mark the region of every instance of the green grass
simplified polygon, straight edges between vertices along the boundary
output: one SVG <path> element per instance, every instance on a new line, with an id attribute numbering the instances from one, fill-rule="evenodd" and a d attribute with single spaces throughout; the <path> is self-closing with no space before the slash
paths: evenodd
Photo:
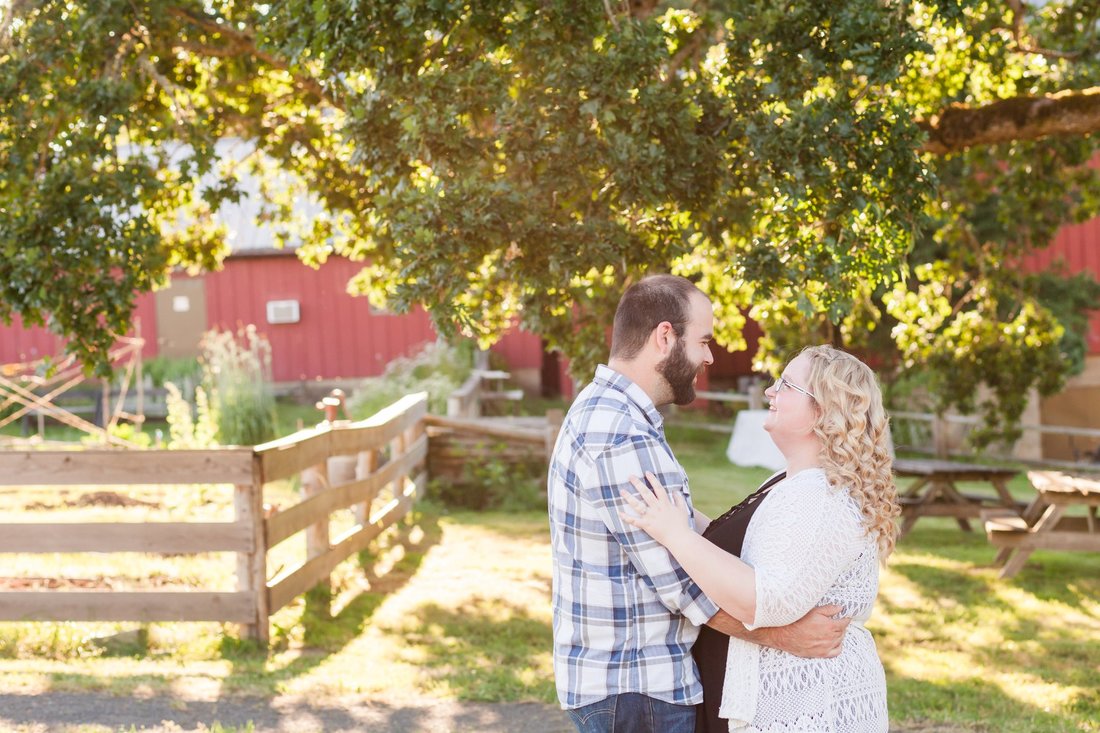
<path id="1" fill-rule="evenodd" d="M 340 566 L 335 572 L 331 613 L 315 595 L 299 598 L 272 618 L 272 648 L 266 651 L 236 638 L 234 629 L 216 624 L 150 624 L 142 645 L 107 651 L 93 637 L 136 627 L 132 624 L 0 624 L 0 691 L 32 693 L 51 689 L 108 691 L 122 695 L 165 694 L 184 700 L 212 700 L 236 694 L 334 699 L 349 695 L 383 699 L 398 706 L 402 700 L 554 701 L 549 601 L 551 573 L 545 513 L 457 512 L 422 503 L 414 521 L 386 534 L 372 550 Z M 1100 578 L 1097 554 L 1037 552 L 1018 576 L 1002 581 L 990 565 L 996 553 L 980 532 L 964 533 L 948 519 L 922 519 L 902 542 L 883 575 L 877 609 L 869 624 L 887 670 L 892 723 L 902 730 L 1010 732 L 1100 731 Z M 164 577 L 188 586 L 201 580 L 231 584 L 233 558 L 156 558 L 135 554 L 121 568 L 87 556 L 7 556 L 6 576 L 61 573 L 141 578 Z M 754 489 L 770 472 L 731 466 L 724 456 L 727 435 L 670 426 L 669 437 L 689 475 L 696 504 L 713 517 Z M 208 518 L 224 516 L 230 495 L 226 487 L 195 491 L 162 487 L 133 494 L 154 507 L 69 506 L 70 518 L 129 521 L 136 516 Z M 67 506 L 89 489 L 72 488 L 0 493 L 0 521 L 45 521 L 29 504 Z M 290 541 L 273 551 L 268 570 L 299 561 L 304 548 Z M 293 503 L 298 489 L 290 483 L 272 486 L 269 501 Z M 1022 476 L 1010 488 L 1023 498 L 1031 492 Z"/>

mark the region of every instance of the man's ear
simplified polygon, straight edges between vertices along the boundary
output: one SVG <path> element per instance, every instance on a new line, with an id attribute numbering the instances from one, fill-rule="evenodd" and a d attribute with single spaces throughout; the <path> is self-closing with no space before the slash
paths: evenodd
<path id="1" fill-rule="evenodd" d="M 667 321 L 663 321 L 656 326 L 651 334 L 651 338 L 658 353 L 664 355 L 670 352 L 677 338 L 675 331 L 671 323 Z"/>

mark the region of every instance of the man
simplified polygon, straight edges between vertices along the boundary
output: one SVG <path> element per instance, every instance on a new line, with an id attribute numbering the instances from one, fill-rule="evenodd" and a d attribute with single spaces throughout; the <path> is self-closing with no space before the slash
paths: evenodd
<path id="1" fill-rule="evenodd" d="M 690 650 L 703 623 L 728 634 L 803 656 L 836 656 L 848 621 L 830 619 L 840 608 L 823 606 L 789 627 L 749 631 L 714 605 L 658 543 L 621 520 L 621 489 L 629 486 L 628 477 L 652 472 L 669 491 L 679 491 L 689 508 L 695 529 L 701 532 L 710 521 L 692 507 L 687 478 L 667 443 L 658 406 L 693 402 L 698 375 L 712 362 L 713 308 L 708 298 L 687 279 L 662 274 L 639 281 L 625 291 L 615 314 L 609 363 L 598 368 L 593 381 L 577 396 L 562 425 L 549 468 L 548 489 L 553 564 L 554 660 L 559 699 L 581 733 L 601 731 L 652 731 L 656 733 L 692 733 L 702 690 Z"/>

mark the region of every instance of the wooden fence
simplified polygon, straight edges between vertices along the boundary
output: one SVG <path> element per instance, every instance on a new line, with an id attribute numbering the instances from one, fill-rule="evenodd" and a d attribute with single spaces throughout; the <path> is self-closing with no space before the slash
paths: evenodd
<path id="1" fill-rule="evenodd" d="M 930 438 L 930 446 L 924 447 L 925 452 L 933 453 L 939 457 L 956 456 L 970 456 L 968 452 L 951 450 L 949 434 L 953 425 L 965 426 L 965 428 L 973 428 L 981 424 L 980 418 L 972 415 L 937 415 L 932 413 L 900 411 L 891 411 L 891 417 L 895 422 L 901 420 L 927 425 Z M 1069 426 L 1022 423 L 1018 427 L 1024 432 L 1085 438 L 1094 441 L 1100 439 L 1100 430 L 1092 428 L 1084 428 Z M 1060 461 L 1044 459 L 1023 462 L 1038 465 L 1074 468 L 1096 464 L 1095 460 Z M 1012 458 L 1011 454 L 996 457 Z"/>
<path id="2" fill-rule="evenodd" d="M 500 386 L 512 376 L 507 372 L 484 369 L 474 369 L 469 378 L 456 390 L 449 395 L 447 406 L 447 416 L 456 419 L 475 419 L 482 416 L 484 403 L 504 400 L 516 402 L 523 399 L 523 391 L 518 389 L 504 389 Z"/>
<path id="3" fill-rule="evenodd" d="M 0 620 L 105 621 L 216 621 L 242 624 L 247 637 L 267 641 L 269 616 L 301 593 L 327 581 L 333 569 L 404 516 L 427 484 L 426 393 L 407 396 L 364 421 L 328 423 L 254 448 L 226 448 L 206 450 L 156 450 L 0 451 L 0 485 L 158 485 L 233 484 L 235 513 L 232 522 L 88 523 L 34 523 L 0 524 L 0 553 L 121 552 L 191 554 L 211 552 L 236 552 L 236 590 L 223 592 L 197 591 L 0 591 Z M 299 566 L 282 569 L 275 578 L 267 579 L 267 550 L 301 532 L 306 532 L 307 557 Z M 264 484 L 297 476 L 301 478 L 303 501 L 265 518 L 264 514 Z M 358 522 L 339 538 L 328 537 L 332 512 L 352 508 Z M 330 457 L 354 456 L 354 471 L 349 481 L 329 480 Z M 383 506 L 373 506 L 385 486 L 392 487 Z"/>
<path id="4" fill-rule="evenodd" d="M 890 415 L 895 426 L 900 420 L 925 426 L 929 438 L 919 443 L 900 446 L 907 450 L 936 456 L 942 458 L 954 457 L 973 458 L 972 451 L 954 450 L 950 447 L 952 426 L 977 427 L 981 422 L 980 418 L 972 415 L 940 415 L 929 413 L 891 410 Z M 697 391 L 697 399 L 718 402 L 741 404 L 748 409 L 762 409 L 764 405 L 763 387 L 754 388 L 744 392 L 723 392 Z M 1093 441 L 1100 441 L 1100 429 L 1023 423 L 1019 427 L 1024 432 L 1084 438 Z M 1062 461 L 1048 459 L 1019 461 L 1031 465 L 1062 468 L 1095 470 L 1100 460 L 1100 447 L 1091 451 L 1091 460 Z M 707 424 L 693 421 L 689 423 L 680 419 L 679 424 L 689 424 L 693 427 L 721 433 L 733 433 L 734 422 Z M 1009 453 L 994 454 L 987 448 L 987 455 L 995 458 L 1021 460 Z"/>

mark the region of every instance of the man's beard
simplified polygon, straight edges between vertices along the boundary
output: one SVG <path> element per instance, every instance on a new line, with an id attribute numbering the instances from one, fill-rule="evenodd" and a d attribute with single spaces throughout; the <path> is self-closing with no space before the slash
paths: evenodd
<path id="1" fill-rule="evenodd" d="M 664 360 L 657 364 L 656 369 L 664 378 L 672 391 L 672 403 L 678 405 L 686 405 L 694 401 L 696 394 L 694 380 L 705 365 L 692 363 L 687 356 L 683 338 L 678 338 L 673 350 Z"/>

